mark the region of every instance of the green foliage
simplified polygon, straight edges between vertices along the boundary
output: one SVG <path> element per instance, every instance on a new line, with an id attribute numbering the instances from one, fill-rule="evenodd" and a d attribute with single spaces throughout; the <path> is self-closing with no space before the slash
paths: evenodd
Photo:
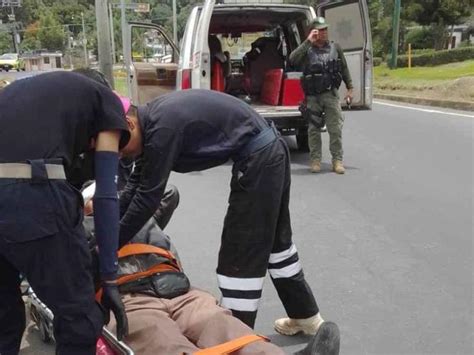
<path id="1" fill-rule="evenodd" d="M 411 54 L 414 55 L 419 55 L 423 54 L 434 53 L 435 51 L 434 49 L 430 48 L 427 48 L 423 49 L 412 49 Z M 408 52 L 408 47 L 406 52 L 407 54 Z"/>
<path id="2" fill-rule="evenodd" d="M 412 49 L 421 49 L 432 48 L 435 40 L 434 35 L 430 28 L 422 27 L 420 28 L 416 28 L 408 31 L 405 37 L 405 44 L 411 43 Z"/>
<path id="3" fill-rule="evenodd" d="M 378 21 L 378 25 L 374 28 L 372 28 L 373 44 L 374 56 L 384 57 L 388 54 L 391 48 L 391 40 L 392 36 L 391 27 L 392 29 L 391 18 L 385 17 Z"/>
<path id="4" fill-rule="evenodd" d="M 41 49 L 41 42 L 38 38 L 38 33 L 40 25 L 40 21 L 35 21 L 27 27 L 25 31 L 23 36 L 23 40 L 20 44 L 20 48 L 21 52 L 26 52 L 34 50 Z"/>
<path id="5" fill-rule="evenodd" d="M 41 41 L 39 40 L 35 37 L 27 37 L 21 42 L 20 46 L 20 50 L 22 53 L 40 49 L 42 48 Z"/>
<path id="6" fill-rule="evenodd" d="M 8 52 L 12 52 L 12 48 L 13 44 L 12 41 L 12 37 L 10 33 L 4 32 L 0 32 L 0 54 L 6 53 Z"/>
<path id="7" fill-rule="evenodd" d="M 373 66 L 378 66 L 382 64 L 383 60 L 383 58 L 379 57 L 373 57 Z"/>
<path id="8" fill-rule="evenodd" d="M 386 65 L 381 65 L 374 69 L 375 81 L 377 83 L 383 82 L 388 85 L 391 82 L 398 81 L 402 83 L 411 80 L 422 80 L 424 83 L 439 80 L 449 80 L 461 78 L 469 76 L 474 76 L 474 60 L 469 60 L 463 62 L 447 64 L 438 66 L 430 67 L 399 68 L 393 70 L 388 68 Z"/>
<path id="9" fill-rule="evenodd" d="M 64 50 L 67 44 L 65 30 L 71 32 L 74 39 L 78 40 L 82 37 L 81 12 L 83 12 L 87 34 L 87 44 L 89 49 L 97 54 L 96 21 L 94 5 L 96 0 L 22 0 L 22 7 L 15 9 L 17 21 L 22 22 L 24 28 L 41 19 L 40 26 L 44 27 L 44 21 L 55 22 L 55 28 L 52 34 L 43 30 L 33 37 L 23 32 L 23 42 L 20 48 L 29 49 L 46 48 L 51 50 L 56 49 Z M 447 33 L 446 27 L 453 24 L 462 23 L 472 10 L 472 0 L 403 0 L 402 5 L 400 29 L 400 39 L 402 51 L 406 50 L 406 43 L 411 42 L 413 48 L 441 48 L 445 42 Z M 385 58 L 391 50 L 393 0 L 367 0 L 368 4 L 371 23 L 374 52 L 375 56 Z M 127 20 L 151 21 L 164 27 L 170 36 L 172 36 L 172 2 L 160 0 L 139 0 L 135 2 L 145 2 L 150 4 L 151 10 L 149 14 L 142 14 L 127 10 L 126 14 Z M 178 39 L 182 36 L 189 14 L 194 6 L 202 4 L 203 0 L 177 0 L 177 25 Z M 122 41 L 120 15 L 120 11 L 117 7 L 113 12 L 113 22 L 115 45 L 117 54 L 121 55 Z M 428 46 L 429 38 L 428 33 L 414 33 L 405 31 L 407 26 L 411 26 L 420 24 L 432 29 L 433 43 Z M 315 6 L 323 0 L 284 0 L 284 2 L 304 4 Z M 11 40 L 5 40 L 4 35 L 0 39 L 0 46 L 10 46 Z M 7 23 L 7 12 L 3 11 L 0 15 L 0 19 Z M 51 15 L 50 19 L 43 18 L 46 11 Z"/>
<path id="10" fill-rule="evenodd" d="M 458 47 L 458 48 L 462 48 L 469 47 L 473 45 L 473 43 L 470 43 L 472 42 L 468 39 L 469 40 L 465 40 L 460 43 Z"/>
<path id="11" fill-rule="evenodd" d="M 42 47 L 49 50 L 62 50 L 64 47 L 64 41 L 66 36 L 62 25 L 58 21 L 54 15 L 49 11 L 45 11 L 40 17 L 40 26 L 38 32 L 38 38 L 41 43 Z"/>
<path id="12" fill-rule="evenodd" d="M 460 24 L 463 20 L 470 15 L 472 4 L 471 0 L 407 0 L 409 12 L 410 19 L 422 25 L 429 26 L 433 24 L 448 25 L 446 26 Z"/>
<path id="13" fill-rule="evenodd" d="M 400 18 L 400 49 L 406 50 L 407 43 L 411 41 L 415 48 L 431 48 L 442 49 L 447 39 L 449 26 L 460 24 L 467 21 L 473 10 L 473 4 L 472 0 L 403 0 Z M 374 51 L 374 55 L 384 57 L 389 54 L 391 48 L 393 4 L 394 0 L 368 0 L 369 14 L 371 22 Z M 407 32 L 406 28 L 414 25 L 421 25 L 429 28 L 430 34 L 425 30 L 415 33 Z M 431 35 L 432 42 L 428 43 Z"/>
<path id="14" fill-rule="evenodd" d="M 432 66 L 455 62 L 460 62 L 471 59 L 474 59 L 474 47 L 466 47 L 457 49 L 437 51 L 429 53 L 421 54 L 412 56 L 411 62 L 412 66 Z M 397 65 L 399 67 L 408 67 L 408 55 L 402 55 L 398 56 Z"/>

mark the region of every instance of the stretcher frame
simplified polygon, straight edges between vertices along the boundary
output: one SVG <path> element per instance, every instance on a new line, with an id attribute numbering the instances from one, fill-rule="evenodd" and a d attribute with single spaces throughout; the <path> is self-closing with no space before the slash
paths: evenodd
<path id="1" fill-rule="evenodd" d="M 26 293 L 27 299 L 28 310 L 32 319 L 39 329 L 41 338 L 43 342 L 48 343 L 54 340 L 53 329 L 53 320 L 54 316 L 52 312 L 37 296 L 31 287 L 29 287 Z M 102 337 L 117 355 L 135 355 L 133 350 L 123 342 L 118 340 L 114 334 L 105 327 L 102 328 Z"/>

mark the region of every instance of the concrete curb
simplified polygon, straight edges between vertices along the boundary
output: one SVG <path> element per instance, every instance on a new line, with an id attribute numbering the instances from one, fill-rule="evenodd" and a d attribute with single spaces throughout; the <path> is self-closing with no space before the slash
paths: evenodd
<path id="1" fill-rule="evenodd" d="M 433 99 L 415 97 L 399 95 L 389 94 L 384 94 L 376 93 L 373 98 L 395 101 L 410 103 L 415 104 L 433 106 L 449 108 L 470 111 L 474 111 L 474 102 L 468 102 L 447 100 Z"/>

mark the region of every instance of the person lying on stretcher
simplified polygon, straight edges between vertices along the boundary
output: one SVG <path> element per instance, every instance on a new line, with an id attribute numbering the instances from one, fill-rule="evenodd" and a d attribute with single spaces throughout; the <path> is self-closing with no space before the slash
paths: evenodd
<path id="1" fill-rule="evenodd" d="M 176 251 L 169 238 L 163 231 L 179 201 L 179 194 L 175 186 L 169 186 L 160 207 L 155 215 L 132 240 L 119 251 L 119 288 L 126 311 L 129 324 L 129 335 L 123 340 L 139 355 L 211 354 L 225 353 L 240 354 L 264 354 L 273 355 L 284 354 L 283 350 L 267 341 L 264 337 L 249 338 L 252 342 L 233 352 L 205 352 L 205 349 L 246 336 L 255 335 L 254 331 L 238 319 L 232 316 L 231 312 L 219 306 L 217 301 L 211 294 L 191 286 L 187 277 L 183 271 Z M 339 353 L 339 332 L 335 323 L 325 322 L 306 347 L 297 353 L 303 355 L 310 354 L 331 355 Z M 91 201 L 85 197 L 85 227 L 90 239 L 91 247 L 95 249 Z M 107 328 L 113 331 L 116 327 L 113 318 Z"/>

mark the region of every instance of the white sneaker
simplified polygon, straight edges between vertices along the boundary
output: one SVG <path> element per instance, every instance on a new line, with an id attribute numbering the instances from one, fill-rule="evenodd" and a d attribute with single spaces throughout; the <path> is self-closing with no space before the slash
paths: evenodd
<path id="1" fill-rule="evenodd" d="M 314 316 L 304 319 L 299 319 L 283 318 L 277 319 L 274 323 L 274 329 L 279 333 L 285 335 L 294 335 L 302 331 L 304 334 L 315 335 L 321 325 L 324 321 L 319 313 Z"/>

